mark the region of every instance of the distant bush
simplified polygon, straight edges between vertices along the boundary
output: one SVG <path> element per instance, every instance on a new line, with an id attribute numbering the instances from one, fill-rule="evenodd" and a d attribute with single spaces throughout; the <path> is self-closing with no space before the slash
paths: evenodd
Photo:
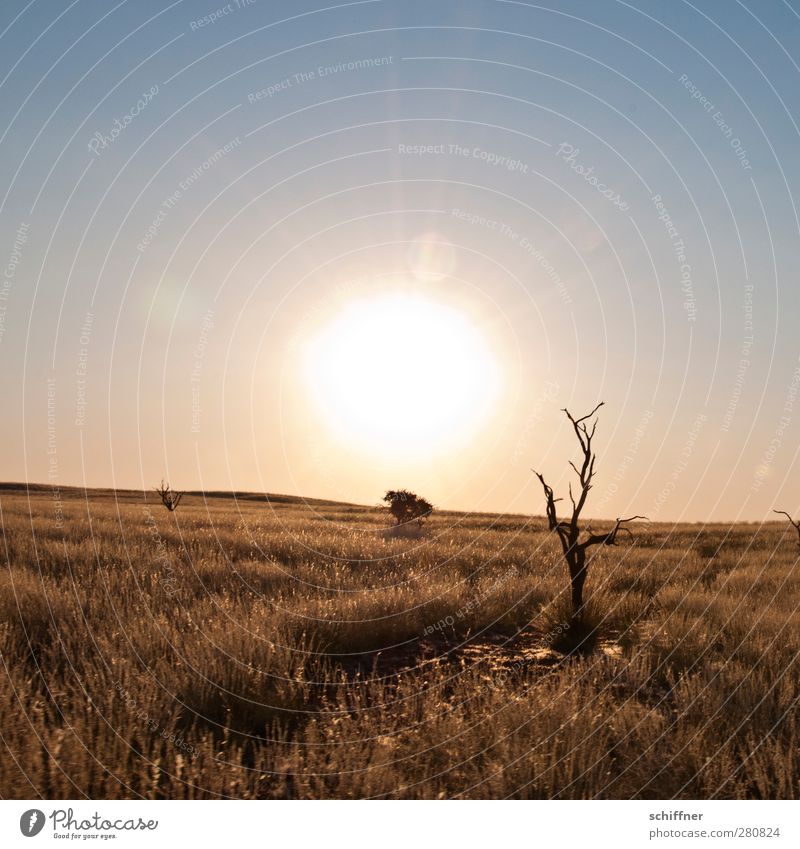
<path id="1" fill-rule="evenodd" d="M 382 500 L 388 505 L 390 512 L 395 519 L 398 526 L 415 521 L 421 526 L 424 519 L 430 515 L 434 508 L 427 500 L 408 490 L 388 490 Z"/>

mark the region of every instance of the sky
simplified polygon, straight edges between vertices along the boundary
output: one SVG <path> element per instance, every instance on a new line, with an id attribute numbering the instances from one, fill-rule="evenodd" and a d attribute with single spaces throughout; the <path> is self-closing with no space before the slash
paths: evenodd
<path id="1" fill-rule="evenodd" d="M 376 504 L 386 489 L 413 488 L 444 509 L 524 513 L 544 511 L 535 467 L 565 496 L 576 445 L 562 407 L 582 415 L 602 400 L 597 433 L 598 473 L 585 513 L 603 518 L 639 513 L 660 521 L 763 521 L 773 508 L 800 509 L 800 309 L 799 260 L 800 3 L 780 0 L 529 2 L 368 0 L 340 4 L 245 2 L 5 2 L 0 10 L 0 234 L 0 344 L 4 414 L 0 420 L 3 480 L 144 489 L 166 479 L 179 489 L 248 490 Z"/>

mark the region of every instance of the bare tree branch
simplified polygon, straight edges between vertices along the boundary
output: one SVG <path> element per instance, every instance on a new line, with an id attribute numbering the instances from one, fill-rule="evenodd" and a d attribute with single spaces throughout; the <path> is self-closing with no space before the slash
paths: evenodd
<path id="1" fill-rule="evenodd" d="M 563 548 L 566 554 L 569 544 L 569 540 L 567 534 L 567 525 L 558 521 L 555 503 L 563 499 L 554 497 L 553 489 L 546 482 L 542 474 L 534 470 L 532 470 L 539 479 L 542 485 L 545 494 L 546 502 L 546 510 L 549 530 L 557 532 Z"/>
<path id="2" fill-rule="evenodd" d="M 595 545 L 601 544 L 608 545 L 616 545 L 617 536 L 620 531 L 624 531 L 630 535 L 631 533 L 630 528 L 624 527 L 624 523 L 640 520 L 650 521 L 646 516 L 637 515 L 627 518 L 617 518 L 614 527 L 609 533 L 603 534 L 592 534 L 581 544 L 585 548 Z"/>
<path id="3" fill-rule="evenodd" d="M 605 403 L 600 401 L 593 410 L 589 413 L 576 419 L 572 415 L 567 408 L 563 408 L 563 410 L 572 424 L 577 437 L 585 454 L 589 453 L 591 448 L 591 443 L 597 424 L 595 420 L 591 433 L 589 432 L 585 422 L 593 416 Z"/>
<path id="4" fill-rule="evenodd" d="M 790 524 L 794 527 L 798 534 L 798 547 L 800 547 L 800 520 L 795 521 L 789 513 L 785 511 L 779 510 L 773 510 L 773 512 L 777 514 L 786 516 Z"/>
<path id="5" fill-rule="evenodd" d="M 774 509 L 773 512 L 777 514 L 786 516 L 792 526 L 796 528 L 800 528 L 800 521 L 795 521 L 787 511 L 777 510 Z"/>

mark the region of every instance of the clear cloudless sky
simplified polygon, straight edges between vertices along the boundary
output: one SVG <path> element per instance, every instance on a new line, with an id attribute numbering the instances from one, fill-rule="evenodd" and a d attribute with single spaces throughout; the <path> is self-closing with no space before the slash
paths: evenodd
<path id="1" fill-rule="evenodd" d="M 367 0 L 347 3 L 114 0 L 4 0 L 0 13 L 0 353 L 2 357 L 2 478 L 66 485 L 148 487 L 165 477 L 180 489 L 264 490 L 374 504 L 386 488 L 413 487 L 444 508 L 541 513 L 536 467 L 564 491 L 575 446 L 561 407 L 583 413 L 604 400 L 596 440 L 600 468 L 587 513 L 605 517 L 642 512 L 657 520 L 763 520 L 773 507 L 800 508 L 800 281 L 800 4 L 793 0 L 491 2 L 487 0 Z"/>

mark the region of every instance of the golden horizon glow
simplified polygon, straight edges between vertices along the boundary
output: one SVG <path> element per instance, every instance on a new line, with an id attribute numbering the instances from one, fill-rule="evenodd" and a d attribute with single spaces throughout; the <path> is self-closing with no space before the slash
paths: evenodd
<path id="1" fill-rule="evenodd" d="M 501 388 L 501 369 L 485 335 L 465 311 L 425 294 L 398 292 L 350 299 L 307 343 L 304 371 L 305 384 L 314 410 L 334 437 L 375 456 L 390 458 L 404 453 L 417 459 L 461 446 L 484 426 L 495 409 Z"/>

